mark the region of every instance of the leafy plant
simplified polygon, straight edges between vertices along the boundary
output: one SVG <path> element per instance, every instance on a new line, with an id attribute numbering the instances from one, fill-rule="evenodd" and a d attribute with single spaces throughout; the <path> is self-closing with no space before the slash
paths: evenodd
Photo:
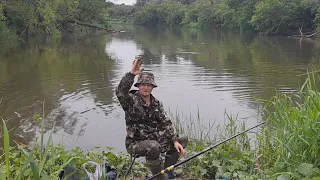
<path id="1" fill-rule="evenodd" d="M 42 121 L 41 138 L 39 143 L 36 142 L 34 146 L 30 148 L 28 148 L 24 145 L 16 141 L 17 146 L 13 147 L 9 147 L 9 136 L 5 121 L 3 121 L 4 150 L 5 162 L 1 161 L 0 164 L 0 179 L 16 179 L 20 180 L 30 179 L 37 180 L 48 179 L 57 180 L 59 179 L 58 175 L 67 165 L 75 167 L 78 172 L 80 177 L 86 177 L 85 173 L 82 169 L 83 164 L 88 161 L 95 161 L 103 166 L 108 165 L 118 170 L 118 177 L 122 178 L 127 171 L 129 166 L 129 159 L 127 154 L 114 154 L 112 148 L 108 148 L 101 153 L 92 151 L 88 152 L 83 152 L 80 148 L 76 148 L 70 151 L 65 150 L 62 144 L 54 145 L 52 139 L 52 130 L 46 142 L 44 144 L 44 119 L 39 115 L 35 115 L 34 118 Z M 135 175 L 141 177 L 147 173 L 147 169 L 143 164 L 136 162 L 134 168 Z M 103 167 L 103 177 L 105 177 L 105 171 Z M 88 168 L 94 172 L 94 167 Z"/>

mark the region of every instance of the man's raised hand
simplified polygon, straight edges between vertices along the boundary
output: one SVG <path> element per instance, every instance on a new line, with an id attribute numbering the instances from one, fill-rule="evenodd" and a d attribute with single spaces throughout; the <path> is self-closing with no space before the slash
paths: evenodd
<path id="1" fill-rule="evenodd" d="M 141 57 L 138 57 L 137 59 L 133 61 L 132 70 L 130 72 L 134 75 L 139 75 L 143 70 L 142 66 L 141 68 L 142 61 Z"/>

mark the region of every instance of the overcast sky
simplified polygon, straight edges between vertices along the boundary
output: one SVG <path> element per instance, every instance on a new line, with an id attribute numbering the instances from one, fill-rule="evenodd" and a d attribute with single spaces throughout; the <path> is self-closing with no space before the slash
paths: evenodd
<path id="1" fill-rule="evenodd" d="M 122 4 L 123 3 L 127 5 L 132 5 L 137 1 L 135 0 L 106 0 L 112 2 L 116 4 Z"/>

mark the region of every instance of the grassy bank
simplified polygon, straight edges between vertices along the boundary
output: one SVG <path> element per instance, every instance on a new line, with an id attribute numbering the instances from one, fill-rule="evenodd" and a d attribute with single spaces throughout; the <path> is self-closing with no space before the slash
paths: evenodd
<path id="1" fill-rule="evenodd" d="M 298 93 L 286 94 L 278 94 L 269 100 L 266 104 L 263 110 L 266 117 L 266 124 L 261 131 L 254 136 L 250 140 L 247 134 L 243 134 L 242 136 L 232 140 L 227 143 L 192 161 L 186 166 L 191 175 L 201 178 L 218 178 L 227 177 L 231 179 L 275 179 L 279 180 L 300 179 L 320 179 L 320 169 L 319 159 L 320 151 L 318 145 L 320 141 L 320 95 L 318 88 L 320 77 L 317 73 L 310 73 L 305 82 L 299 89 Z M 229 118 L 229 123 L 224 131 L 225 137 L 229 137 L 245 128 L 243 123 L 235 123 L 236 121 Z M 189 147 L 191 154 L 202 150 L 209 145 L 203 141 L 194 144 Z M 255 142 L 254 146 L 249 144 Z"/>
<path id="2" fill-rule="evenodd" d="M 318 145 L 320 141 L 320 94 L 317 87 L 318 87 L 320 76 L 315 73 L 309 74 L 305 82 L 299 89 L 299 91 L 292 94 L 278 94 L 269 100 L 266 104 L 263 110 L 266 117 L 266 125 L 256 133 L 250 134 L 244 134 L 194 159 L 183 165 L 188 176 L 200 179 L 226 178 L 233 179 L 275 179 L 279 180 L 300 179 L 311 179 L 316 180 L 320 179 L 320 165 L 319 161 L 320 149 Z M 80 171 L 82 168 L 82 164 L 88 160 L 97 162 L 101 164 L 109 163 L 117 169 L 119 174 L 119 179 L 123 179 L 123 176 L 129 166 L 129 158 L 127 154 L 116 154 L 110 149 L 102 152 L 84 152 L 80 149 L 76 149 L 69 151 L 64 150 L 63 145 L 57 146 L 53 145 L 51 135 L 45 143 L 42 132 L 38 145 L 28 148 L 18 143 L 16 147 L 9 147 L 9 135 L 3 120 L 3 126 L 4 152 L 1 156 L 0 169 L 0 179 L 28 179 L 56 179 L 60 171 L 67 165 L 71 165 L 77 167 Z M 189 156 L 201 151 L 214 143 L 231 136 L 247 128 L 243 122 L 239 122 L 228 115 L 226 121 L 226 126 L 217 130 L 209 127 L 208 131 L 217 131 L 218 136 L 215 140 L 203 138 L 199 140 L 191 141 L 187 149 Z M 142 163 L 136 163 L 135 167 L 136 176 L 142 177 L 147 174 L 147 170 Z M 191 129 L 185 129 L 180 120 L 178 129 L 188 131 Z M 203 137 L 207 137 L 205 132 Z"/>

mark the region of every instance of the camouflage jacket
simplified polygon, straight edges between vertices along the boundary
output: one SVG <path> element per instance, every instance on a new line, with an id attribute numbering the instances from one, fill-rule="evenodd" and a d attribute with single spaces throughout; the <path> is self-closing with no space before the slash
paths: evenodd
<path id="1" fill-rule="evenodd" d="M 125 112 L 126 127 L 127 135 L 125 144 L 127 149 L 137 141 L 146 140 L 155 140 L 161 144 L 161 152 L 166 152 L 172 147 L 173 143 L 177 138 L 177 134 L 175 134 L 172 124 L 171 120 L 167 116 L 164 110 L 162 103 L 153 96 L 151 94 L 151 101 L 149 107 L 138 91 L 132 92 L 131 93 L 130 89 L 134 81 L 134 75 L 128 72 L 121 80 L 116 90 L 116 94 L 119 101 L 121 105 Z"/>

